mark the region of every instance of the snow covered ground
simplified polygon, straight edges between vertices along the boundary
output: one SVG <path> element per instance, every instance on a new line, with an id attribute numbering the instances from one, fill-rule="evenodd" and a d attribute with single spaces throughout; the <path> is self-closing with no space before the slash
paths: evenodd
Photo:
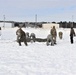
<path id="1" fill-rule="evenodd" d="M 69 33 L 69 29 L 58 29 L 57 32 L 62 31 L 63 33 L 63 38 L 61 41 L 57 35 L 57 45 L 53 46 L 46 46 L 46 42 L 40 42 L 30 43 L 29 41 L 28 46 L 25 46 L 23 42 L 22 45 L 23 46 L 19 46 L 17 42 L 15 41 L 16 39 L 16 33 L 15 33 L 18 28 L 4 28 L 6 29 L 2 29 L 1 33 L 3 34 L 0 36 L 0 75 L 76 75 L 76 37 L 74 37 L 74 44 L 71 44 L 70 41 Z M 36 37 L 42 38 L 46 38 L 47 36 L 50 32 L 50 30 L 48 29 L 45 30 L 43 29 L 25 28 L 27 29 L 22 29 L 26 32 L 32 33 L 33 31 L 36 35 Z"/>

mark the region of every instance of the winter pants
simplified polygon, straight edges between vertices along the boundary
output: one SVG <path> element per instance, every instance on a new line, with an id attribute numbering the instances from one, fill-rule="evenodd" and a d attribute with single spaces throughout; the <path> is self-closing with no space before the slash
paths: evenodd
<path id="1" fill-rule="evenodd" d="M 56 36 L 52 36 L 52 38 L 54 42 L 55 45 L 56 43 Z"/>
<path id="2" fill-rule="evenodd" d="M 26 37 L 21 37 L 23 38 L 18 39 L 19 46 L 21 46 L 21 42 L 25 42 L 24 43 L 27 47 L 27 44 Z"/>
<path id="3" fill-rule="evenodd" d="M 70 36 L 70 39 L 72 45 L 73 43 L 73 36 Z"/>

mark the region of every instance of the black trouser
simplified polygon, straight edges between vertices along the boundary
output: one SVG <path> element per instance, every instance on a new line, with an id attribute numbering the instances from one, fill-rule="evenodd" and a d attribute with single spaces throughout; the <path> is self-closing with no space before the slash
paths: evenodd
<path id="1" fill-rule="evenodd" d="M 73 36 L 70 36 L 70 40 L 72 44 L 73 42 Z"/>
<path id="2" fill-rule="evenodd" d="M 19 46 L 21 46 L 21 42 L 25 42 L 24 43 L 27 47 L 27 44 L 26 37 L 21 37 L 18 42 L 19 42 Z"/>

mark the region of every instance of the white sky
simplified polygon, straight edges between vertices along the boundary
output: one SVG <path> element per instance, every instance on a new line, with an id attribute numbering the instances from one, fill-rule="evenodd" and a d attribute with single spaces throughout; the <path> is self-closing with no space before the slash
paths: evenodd
<path id="1" fill-rule="evenodd" d="M 50 21 L 50 22 L 54 21 L 58 22 L 56 21 L 72 21 L 72 20 L 76 22 L 76 0 L 0 0 L 0 20 L 3 20 L 3 15 L 5 15 L 5 20 L 9 20 L 20 21 L 35 21 L 35 16 L 37 13 L 37 21 Z"/>

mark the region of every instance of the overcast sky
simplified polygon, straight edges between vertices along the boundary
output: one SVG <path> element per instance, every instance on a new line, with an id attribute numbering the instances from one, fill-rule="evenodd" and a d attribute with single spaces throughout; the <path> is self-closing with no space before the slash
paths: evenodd
<path id="1" fill-rule="evenodd" d="M 4 16 L 2 15 L 5 15 L 5 20 L 21 21 L 35 21 L 35 15 L 37 15 L 37 21 L 41 22 L 42 21 L 47 21 L 51 22 L 53 21 L 57 22 L 62 21 L 75 21 L 76 23 L 76 0 L 0 0 L 0 20 L 3 20 Z"/>

